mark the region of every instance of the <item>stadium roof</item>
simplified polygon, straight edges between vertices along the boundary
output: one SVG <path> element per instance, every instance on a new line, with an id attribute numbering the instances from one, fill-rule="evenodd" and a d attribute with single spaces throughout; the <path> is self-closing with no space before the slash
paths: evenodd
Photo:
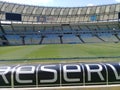
<path id="1" fill-rule="evenodd" d="M 25 4 L 30 5 L 45 6 L 60 7 L 76 7 L 87 6 L 100 5 L 111 4 L 120 2 L 120 0 L 101 0 L 103 1 L 99 0 L 33 0 L 35 1 L 31 0 L 2 0 L 0 1 L 5 1 L 14 3 Z"/>
<path id="2" fill-rule="evenodd" d="M 19 4 L 3 2 L 0 2 L 0 18 L 2 22 L 3 23 L 9 21 L 20 23 L 28 23 L 28 22 L 32 24 L 33 22 L 34 24 L 37 23 L 37 24 L 40 23 L 44 24 L 55 23 L 61 23 L 65 24 L 74 23 L 93 22 L 106 22 L 117 21 L 119 20 L 120 4 L 112 4 L 96 6 L 77 7 L 47 7 L 35 6 Z M 8 18 L 8 16 L 12 15 L 14 19 L 13 20 Z M 17 13 L 17 17 L 16 15 Z M 19 16 L 19 20 L 18 18 Z"/>

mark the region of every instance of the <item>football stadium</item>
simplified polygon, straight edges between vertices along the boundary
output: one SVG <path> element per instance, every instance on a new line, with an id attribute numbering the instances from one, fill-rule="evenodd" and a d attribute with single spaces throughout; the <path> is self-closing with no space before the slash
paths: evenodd
<path id="1" fill-rule="evenodd" d="M 75 7 L 45 7 L 12 3 L 0 1 L 0 88 L 16 88 L 20 88 L 28 90 L 28 88 L 45 90 L 49 89 L 50 90 L 79 90 L 77 89 L 84 90 L 119 90 L 120 88 L 120 56 L 120 3 L 115 4 L 99 5 L 95 6 Z"/>

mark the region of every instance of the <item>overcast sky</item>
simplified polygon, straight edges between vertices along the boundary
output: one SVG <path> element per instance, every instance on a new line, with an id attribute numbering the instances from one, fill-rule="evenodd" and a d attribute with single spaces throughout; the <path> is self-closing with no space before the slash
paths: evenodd
<path id="1" fill-rule="evenodd" d="M 17 3 L 24 4 L 34 5 L 41 6 L 50 6 L 57 7 L 55 6 L 60 7 L 78 7 L 85 6 L 100 5 L 107 4 L 120 3 L 120 0 L 0 0 L 0 1 L 4 1 Z"/>

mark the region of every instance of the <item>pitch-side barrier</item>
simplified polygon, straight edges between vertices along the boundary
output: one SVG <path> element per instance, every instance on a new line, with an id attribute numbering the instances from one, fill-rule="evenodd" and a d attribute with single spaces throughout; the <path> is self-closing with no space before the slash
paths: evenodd
<path id="1" fill-rule="evenodd" d="M 15 65 L 9 66 L 3 65 L 5 66 L 0 66 L 0 87 L 3 88 L 28 88 L 49 87 L 56 87 L 75 86 L 90 86 L 95 85 L 99 86 L 100 85 L 104 85 L 108 86 L 113 85 L 120 84 L 120 63 L 72 63 L 73 64 L 69 63 L 65 64 L 46 64 L 24 65 Z"/>

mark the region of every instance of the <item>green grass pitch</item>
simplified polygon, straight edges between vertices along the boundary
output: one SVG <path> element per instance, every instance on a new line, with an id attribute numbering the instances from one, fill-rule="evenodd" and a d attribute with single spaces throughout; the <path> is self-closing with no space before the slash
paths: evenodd
<path id="1" fill-rule="evenodd" d="M 16 59 L 16 62 L 21 63 L 36 63 L 43 62 L 54 63 L 67 62 L 71 62 L 76 61 L 74 62 L 80 61 L 84 62 L 85 61 L 120 61 L 120 58 L 114 58 L 110 59 L 106 58 L 94 59 L 82 59 L 60 60 L 51 60 L 53 59 L 47 60 L 42 60 L 43 57 L 43 59 L 48 58 L 74 58 L 91 57 L 116 57 L 120 56 L 120 43 L 95 43 L 91 44 L 58 44 L 40 45 L 33 45 L 15 46 L 1 46 L 0 49 L 0 60 L 3 62 L 5 60 L 7 60 L 8 61 L 3 63 L 6 63 L 14 63 L 10 61 Z M 41 59 L 39 60 L 34 60 L 36 59 Z"/>

